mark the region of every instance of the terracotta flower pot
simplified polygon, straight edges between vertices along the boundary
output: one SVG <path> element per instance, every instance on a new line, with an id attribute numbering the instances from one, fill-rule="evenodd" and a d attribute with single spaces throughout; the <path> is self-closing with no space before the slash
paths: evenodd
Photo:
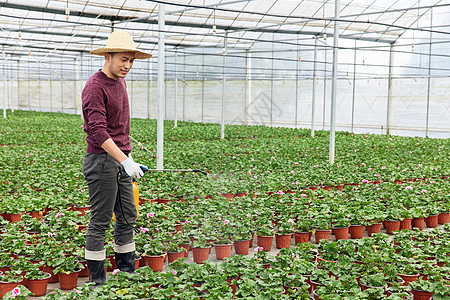
<path id="1" fill-rule="evenodd" d="M 299 244 L 300 243 L 305 243 L 310 241 L 311 237 L 311 232 L 295 232 L 294 235 L 294 241 L 295 245 Z"/>
<path id="2" fill-rule="evenodd" d="M 22 213 L 18 213 L 16 214 L 10 213 L 12 214 L 6 214 L 6 215 L 5 219 L 13 223 L 21 221 L 22 217 Z"/>
<path id="3" fill-rule="evenodd" d="M 160 272 L 163 270 L 164 262 L 166 257 L 166 253 L 163 253 L 165 254 L 154 256 L 150 256 L 146 255 L 144 256 L 146 265 L 150 268 L 155 272 Z"/>
<path id="4" fill-rule="evenodd" d="M 235 196 L 235 194 L 233 193 L 221 193 L 223 197 L 224 197 L 229 200 L 233 199 Z"/>
<path id="5" fill-rule="evenodd" d="M 450 222 L 450 212 L 441 212 L 438 216 L 438 223 L 441 224 L 445 224 Z"/>
<path id="6" fill-rule="evenodd" d="M 404 274 L 399 273 L 398 276 L 402 278 L 404 282 L 403 284 L 404 286 L 409 285 L 410 282 L 417 281 L 419 274 L 410 275 Z"/>
<path id="7" fill-rule="evenodd" d="M 400 230 L 400 220 L 385 220 L 385 226 L 387 235 L 388 234 L 392 234 L 396 231 Z"/>
<path id="8" fill-rule="evenodd" d="M 375 223 L 377 224 L 374 224 L 366 226 L 366 229 L 368 233 L 369 238 L 371 236 L 373 235 L 371 234 L 378 233 L 381 231 L 381 225 L 383 224 L 379 223 Z"/>
<path id="9" fill-rule="evenodd" d="M 409 230 L 411 229 L 412 218 L 406 218 L 402 220 L 401 219 L 400 226 L 400 230 L 406 229 Z"/>
<path id="10" fill-rule="evenodd" d="M 233 244 L 229 243 L 231 244 L 214 244 L 216 259 L 221 260 L 222 260 L 225 258 L 230 256 L 231 254 L 231 250 L 233 246 Z"/>
<path id="11" fill-rule="evenodd" d="M 41 211 L 33 211 L 29 212 L 29 215 L 34 218 L 41 220 L 43 217 L 43 212 Z"/>
<path id="12" fill-rule="evenodd" d="M 43 266 L 39 267 L 39 269 L 44 272 L 52 274 L 49 280 L 49 283 L 55 283 L 59 282 L 59 278 L 57 274 L 53 274 L 55 273 L 53 271 L 55 267 L 45 266 Z"/>
<path id="13" fill-rule="evenodd" d="M 326 239 L 324 240 L 328 241 L 331 231 L 332 230 L 316 230 L 315 235 L 315 241 L 317 244 L 319 243 L 321 239 Z"/>
<path id="14" fill-rule="evenodd" d="M 233 296 L 236 293 L 237 289 L 237 283 L 232 283 L 233 280 L 238 280 L 238 277 L 234 277 L 236 278 L 229 278 L 225 280 L 228 284 L 229 286 L 232 290 Z"/>
<path id="15" fill-rule="evenodd" d="M 181 247 L 185 249 L 184 253 L 184 257 L 188 257 L 188 256 L 190 249 L 190 242 L 185 244 L 180 244 L 180 248 Z"/>
<path id="16" fill-rule="evenodd" d="M 89 276 L 89 272 L 87 266 L 87 262 L 86 260 L 83 260 L 79 262 L 84 266 L 83 270 L 82 268 L 79 274 L 79 277 L 87 277 Z"/>
<path id="17" fill-rule="evenodd" d="M 70 290 L 74 289 L 77 285 L 78 281 L 79 273 L 81 270 L 82 269 L 77 269 L 79 270 L 67 274 L 60 272 L 58 274 L 59 281 L 60 285 L 60 289 L 65 290 Z"/>
<path id="18" fill-rule="evenodd" d="M 245 241 L 234 241 L 234 249 L 236 254 L 244 255 L 248 255 L 249 251 L 249 240 Z"/>
<path id="19" fill-rule="evenodd" d="M 193 259 L 195 263 L 200 264 L 207 260 L 209 256 L 211 250 L 211 246 L 204 248 L 192 248 L 193 255 Z"/>
<path id="20" fill-rule="evenodd" d="M 47 273 L 45 273 L 46 277 L 42 279 L 28 279 L 28 288 L 34 295 L 35 296 L 43 296 L 47 293 L 47 288 L 51 274 Z"/>
<path id="21" fill-rule="evenodd" d="M 351 225 L 349 229 L 351 239 L 360 239 L 363 237 L 364 233 L 364 226 L 362 225 Z"/>
<path id="22" fill-rule="evenodd" d="M 274 236 L 263 236 L 257 235 L 257 243 L 258 247 L 262 247 L 264 251 L 268 252 L 269 251 L 271 250 L 273 239 Z"/>
<path id="23" fill-rule="evenodd" d="M 186 256 L 184 256 L 186 251 L 181 251 L 179 252 L 167 252 L 168 262 L 169 264 L 180 258 L 184 258 Z"/>
<path id="24" fill-rule="evenodd" d="M 18 286 L 19 285 L 24 285 L 25 281 L 25 279 L 21 280 L 23 281 L 15 282 L 6 282 L 0 281 L 0 299 L 3 299 L 3 296 L 8 292 L 12 290 Z"/>
<path id="25" fill-rule="evenodd" d="M 74 211 L 78 211 L 81 212 L 80 216 L 84 216 L 86 213 L 86 212 L 90 210 L 90 206 L 89 205 L 87 206 L 74 206 Z"/>
<path id="26" fill-rule="evenodd" d="M 425 217 L 425 222 L 428 228 L 436 228 L 438 225 L 438 215 L 431 215 L 426 218 Z"/>
<path id="27" fill-rule="evenodd" d="M 281 249 L 286 248 L 284 249 L 289 249 L 290 247 L 291 240 L 293 233 L 289 233 L 291 234 L 283 234 L 281 235 L 277 234 L 275 235 L 276 247 L 277 249 Z"/>
<path id="28" fill-rule="evenodd" d="M 427 300 L 432 299 L 433 293 L 421 290 L 411 289 L 411 291 L 414 297 L 413 299 L 416 300 Z"/>
<path id="29" fill-rule="evenodd" d="M 346 240 L 348 239 L 349 231 L 349 227 L 334 227 L 336 228 L 332 228 L 332 232 L 334 233 L 336 241 L 342 239 Z"/>
<path id="30" fill-rule="evenodd" d="M 415 227 L 419 229 L 419 230 L 423 230 L 424 228 L 424 218 L 422 217 L 420 218 L 413 218 L 412 221 L 412 227 Z"/>

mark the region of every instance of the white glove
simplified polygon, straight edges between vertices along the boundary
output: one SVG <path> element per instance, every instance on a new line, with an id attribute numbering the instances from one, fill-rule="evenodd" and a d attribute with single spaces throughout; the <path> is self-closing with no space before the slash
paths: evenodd
<path id="1" fill-rule="evenodd" d="M 134 179 L 138 179 L 142 177 L 144 174 L 144 173 L 140 167 L 141 165 L 137 163 L 134 162 L 131 157 L 128 157 L 126 160 L 121 163 L 124 168 L 126 172 L 130 177 Z"/>

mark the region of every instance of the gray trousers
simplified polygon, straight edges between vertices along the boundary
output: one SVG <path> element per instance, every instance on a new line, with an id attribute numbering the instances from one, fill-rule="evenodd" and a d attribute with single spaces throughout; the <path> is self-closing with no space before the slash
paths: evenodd
<path id="1" fill-rule="evenodd" d="M 86 237 L 85 258 L 89 260 L 104 260 L 106 257 L 106 252 L 104 247 L 105 233 L 110 227 L 113 211 L 116 217 L 116 222 L 114 232 L 114 251 L 118 253 L 127 253 L 135 250 L 135 245 L 133 239 L 133 228 L 125 221 L 124 216 L 131 225 L 135 223 L 137 216 L 131 179 L 125 172 L 121 164 L 110 155 L 106 153 L 102 154 L 85 153 L 83 164 L 83 172 L 88 186 L 90 201 L 90 219 Z M 121 169 L 123 171 L 118 174 Z"/>

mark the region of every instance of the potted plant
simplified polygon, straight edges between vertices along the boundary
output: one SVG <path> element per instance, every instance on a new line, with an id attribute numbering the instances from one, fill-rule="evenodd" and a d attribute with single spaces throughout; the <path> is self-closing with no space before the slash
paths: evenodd
<path id="1" fill-rule="evenodd" d="M 23 273 L 19 270 L 9 270 L 7 271 L 6 271 L 2 274 L 0 274 L 0 298 L 3 299 L 4 295 L 18 286 L 24 284 L 24 277 L 20 274 Z"/>
<path id="2" fill-rule="evenodd" d="M 167 253 L 165 252 L 163 242 L 166 235 L 162 233 L 157 234 L 152 237 L 147 233 L 142 233 L 146 236 L 147 240 L 146 244 L 143 245 L 142 249 L 143 253 L 142 254 L 145 260 L 145 265 L 149 266 L 153 271 L 158 272 L 162 271 L 164 263 Z"/>
<path id="3" fill-rule="evenodd" d="M 268 215 L 263 215 L 258 218 L 256 226 L 257 243 L 258 247 L 262 247 L 264 251 L 270 251 L 275 233 L 273 226 L 272 221 Z"/>
<path id="4" fill-rule="evenodd" d="M 296 223 L 294 229 L 295 231 L 294 236 L 295 244 L 304 243 L 309 242 L 311 238 L 311 229 L 312 223 L 310 219 L 305 215 L 301 217 L 300 217 Z"/>
<path id="5" fill-rule="evenodd" d="M 61 290 L 69 290 L 73 289 L 77 286 L 78 278 L 79 273 L 84 266 L 79 262 L 76 256 L 62 256 L 54 261 L 58 264 L 54 271 L 55 274 L 59 274 L 58 275 Z"/>
<path id="6" fill-rule="evenodd" d="M 234 249 L 236 254 L 247 255 L 249 251 L 252 234 L 248 228 L 237 224 L 237 226 L 233 228 L 233 239 Z"/>
<path id="7" fill-rule="evenodd" d="M 47 293 L 47 288 L 51 274 L 49 273 L 44 272 L 38 269 L 33 269 L 27 272 L 26 271 L 25 278 L 27 279 L 28 285 L 28 289 L 32 292 L 34 296 L 43 296 Z"/>
<path id="8" fill-rule="evenodd" d="M 435 277 L 432 277 L 427 280 L 420 278 L 416 281 L 410 283 L 411 291 L 414 295 L 414 299 L 430 299 L 431 297 L 434 299 L 447 299 L 450 294 L 450 287 L 446 285 L 439 276 Z"/>
<path id="9" fill-rule="evenodd" d="M 199 232 L 196 236 L 195 234 L 195 239 L 193 243 L 192 244 L 192 249 L 194 262 L 198 264 L 200 264 L 207 260 L 209 256 L 211 248 L 211 244 L 208 242 L 206 237 L 203 233 Z"/>
<path id="10" fill-rule="evenodd" d="M 282 219 L 278 226 L 275 236 L 276 244 L 276 248 L 279 249 L 288 248 L 290 247 L 291 239 L 292 235 L 293 235 L 295 223 L 293 219 L 291 218 L 285 218 L 283 219 Z"/>

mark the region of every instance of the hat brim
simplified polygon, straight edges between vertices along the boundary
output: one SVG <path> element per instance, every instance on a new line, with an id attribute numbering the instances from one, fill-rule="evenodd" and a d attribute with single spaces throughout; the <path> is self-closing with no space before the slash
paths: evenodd
<path id="1" fill-rule="evenodd" d="M 144 52 L 137 49 L 125 48 L 99 48 L 90 51 L 90 54 L 103 56 L 106 53 L 111 53 L 111 52 L 115 53 L 120 52 L 134 52 L 135 54 L 135 58 L 138 59 L 146 59 L 151 57 L 153 56 L 149 53 Z"/>

